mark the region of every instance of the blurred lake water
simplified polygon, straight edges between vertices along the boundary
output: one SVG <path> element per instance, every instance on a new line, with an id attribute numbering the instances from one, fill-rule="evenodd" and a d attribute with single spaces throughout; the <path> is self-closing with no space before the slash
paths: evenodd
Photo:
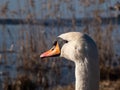
<path id="1" fill-rule="evenodd" d="M 0 19 L 8 19 L 6 18 L 15 19 L 24 19 L 29 21 L 30 19 L 34 21 L 34 20 L 41 19 L 45 20 L 50 19 L 55 19 L 59 21 L 60 18 L 69 19 L 73 19 L 73 25 L 69 27 L 65 26 L 58 26 L 56 27 L 51 25 L 51 26 L 38 25 L 24 24 L 13 25 L 1 24 L 0 27 L 0 88 L 3 88 L 3 84 L 7 78 L 11 79 L 9 83 L 17 79 L 15 78 L 20 74 L 29 73 L 28 67 L 24 67 L 27 66 L 26 61 L 31 62 L 29 67 L 32 67 L 31 72 L 32 73 L 37 74 L 33 77 L 36 79 L 39 75 L 43 75 L 38 72 L 43 70 L 39 69 L 37 65 L 41 65 L 40 68 L 41 68 L 43 63 L 44 67 L 48 66 L 46 71 L 45 73 L 50 85 L 52 86 L 53 82 L 59 84 L 64 85 L 75 82 L 74 81 L 74 65 L 73 63 L 69 61 L 69 62 L 64 60 L 59 62 L 59 58 L 50 58 L 50 61 L 45 61 L 47 60 L 42 61 L 39 57 L 40 53 L 49 48 L 52 44 L 52 42 L 59 34 L 64 33 L 70 31 L 78 31 L 87 33 L 94 39 L 98 36 L 93 34 L 98 31 L 93 27 L 97 27 L 97 25 L 86 23 L 83 20 L 83 25 L 81 26 L 76 26 L 74 22 L 74 18 L 79 19 L 86 18 L 90 18 L 103 17 L 107 18 L 112 17 L 116 17 L 116 13 L 115 11 L 110 11 L 108 8 L 113 5 L 117 2 L 117 0 L 113 1 L 114 0 L 106 1 L 103 3 L 99 4 L 98 0 L 92 4 L 92 0 L 91 1 L 91 3 L 86 4 L 82 3 L 78 0 L 71 1 L 67 0 L 66 1 L 48 0 L 49 1 L 42 0 L 40 1 L 36 0 L 32 2 L 32 0 L 21 0 L 0 0 L 0 7 L 3 8 L 0 11 Z M 104 38 L 105 34 L 104 32 L 108 29 L 109 25 L 112 25 L 112 32 L 110 36 L 113 47 L 114 55 L 120 56 L 120 37 L 119 39 L 120 31 L 120 25 L 109 23 L 111 24 L 106 24 L 104 25 L 98 24 L 98 27 L 100 27 L 101 32 Z M 54 67 L 57 67 L 59 71 L 54 71 L 50 70 Z M 49 80 L 54 80 L 54 78 L 59 80 L 59 82 L 55 81 L 51 81 Z M 25 68 L 25 70 L 23 69 L 19 70 L 19 68 Z M 105 40 L 105 44 L 107 42 L 106 38 Z M 32 70 L 40 70 L 38 71 L 32 71 Z M 55 72 L 56 73 L 58 74 L 54 76 Z M 53 63 L 57 61 L 57 64 Z M 118 23 L 117 18 L 116 18 L 116 23 L 117 21 Z M 56 76 L 60 74 L 60 76 Z M 88 5 L 91 4 L 90 6 Z M 45 63 L 48 62 L 50 63 Z"/>

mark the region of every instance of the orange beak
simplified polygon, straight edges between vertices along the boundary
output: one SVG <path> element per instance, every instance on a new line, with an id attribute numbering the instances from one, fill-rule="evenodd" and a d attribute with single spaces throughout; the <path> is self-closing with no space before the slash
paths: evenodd
<path id="1" fill-rule="evenodd" d="M 58 43 L 49 50 L 45 52 L 40 55 L 41 58 L 49 57 L 59 55 L 60 53 L 60 49 Z"/>

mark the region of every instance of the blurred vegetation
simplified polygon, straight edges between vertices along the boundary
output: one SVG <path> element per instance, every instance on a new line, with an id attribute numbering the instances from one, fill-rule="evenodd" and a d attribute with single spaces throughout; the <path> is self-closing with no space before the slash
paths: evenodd
<path id="1" fill-rule="evenodd" d="M 18 1 L 17 5 L 19 7 L 15 10 L 10 10 L 9 7 L 10 2 L 11 1 L 7 0 L 4 4 L 0 5 L 0 18 L 22 18 L 24 15 L 26 20 L 31 20 L 35 21 L 37 17 L 37 14 L 39 14 L 41 18 L 45 20 L 50 19 L 55 19 L 59 21 L 60 18 L 67 18 L 66 14 L 70 14 L 68 15 L 72 20 L 72 26 L 70 27 L 59 26 L 55 27 L 51 25 L 50 27 L 35 25 L 24 25 L 20 24 L 19 26 L 14 26 L 10 27 L 6 25 L 0 25 L 2 36 L 0 48 L 1 51 L 7 51 L 9 46 L 13 45 L 15 46 L 11 50 L 15 51 L 15 56 L 13 52 L 10 52 L 9 56 L 8 53 L 4 53 L 0 54 L 0 64 L 5 66 L 4 67 L 8 65 L 15 65 L 16 71 L 16 76 L 12 77 L 7 73 L 2 73 L 3 77 L 3 81 L 2 83 L 0 82 L 2 86 L 0 87 L 6 90 L 37 90 L 35 89 L 42 90 L 74 90 L 74 82 L 67 83 L 67 85 L 63 83 L 59 82 L 62 76 L 62 69 L 63 67 L 67 67 L 70 71 L 72 70 L 74 75 L 74 63 L 70 62 L 71 61 L 60 60 L 60 58 L 49 58 L 42 60 L 39 57 L 40 53 L 44 51 L 48 48 L 49 48 L 56 36 L 62 33 L 70 31 L 78 31 L 83 32 L 88 34 L 96 41 L 98 48 L 99 52 L 100 68 L 100 74 L 101 78 L 100 85 L 100 90 L 120 90 L 120 58 L 119 54 L 115 51 L 115 48 L 120 42 L 118 26 L 117 24 L 112 25 L 111 21 L 108 25 L 104 26 L 101 26 L 101 19 L 100 15 L 106 11 L 99 9 L 101 8 L 96 6 L 103 4 L 107 1 L 107 4 L 110 4 L 112 2 L 105 0 L 79 0 L 79 5 L 83 5 L 83 11 L 77 10 L 76 11 L 75 4 L 76 3 L 71 0 L 63 0 L 55 1 L 53 4 L 53 0 L 44 1 L 40 1 L 41 4 L 39 12 L 36 12 L 36 3 L 38 3 L 38 1 L 34 0 L 25 0 L 25 7 L 22 7 L 21 3 L 20 2 L 22 1 L 18 0 Z M 75 22 L 76 14 L 77 12 L 83 13 L 86 20 L 82 21 L 83 25 L 82 27 L 78 27 Z M 87 18 L 90 18 L 90 16 L 94 18 L 96 20 L 89 23 L 87 22 Z M 91 7 L 93 6 L 97 9 L 91 11 L 91 10 L 88 9 Z M 66 12 L 62 6 L 64 4 L 66 5 L 67 10 Z M 14 29 L 18 29 L 16 33 L 15 33 L 10 29 L 16 30 Z M 111 14 L 109 10 L 105 13 L 110 14 Z M 68 81 L 69 79 L 71 75 L 68 75 Z M 10 40 L 9 44 L 8 45 L 9 38 Z M 15 58 L 11 57 L 14 56 Z M 117 17 L 116 20 L 117 22 Z"/>

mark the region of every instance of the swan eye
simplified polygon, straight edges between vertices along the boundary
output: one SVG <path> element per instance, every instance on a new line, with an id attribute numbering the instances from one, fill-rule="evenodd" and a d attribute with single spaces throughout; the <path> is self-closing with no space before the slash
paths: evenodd
<path id="1" fill-rule="evenodd" d="M 53 46 L 56 46 L 57 42 L 59 44 L 60 50 L 64 44 L 68 43 L 68 40 L 65 40 L 59 37 L 55 40 L 54 39 Z"/>
<path id="2" fill-rule="evenodd" d="M 65 43 L 68 43 L 67 39 L 66 41 L 65 39 Z"/>

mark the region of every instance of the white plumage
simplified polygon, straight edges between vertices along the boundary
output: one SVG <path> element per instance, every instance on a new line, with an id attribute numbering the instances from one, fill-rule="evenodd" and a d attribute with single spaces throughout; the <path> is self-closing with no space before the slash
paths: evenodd
<path id="1" fill-rule="evenodd" d="M 75 64 L 75 75 L 76 81 L 75 86 L 75 90 L 99 90 L 99 65 L 98 54 L 97 47 L 95 43 L 88 35 L 80 33 L 81 32 L 67 32 L 69 33 L 62 34 L 59 36 L 57 36 L 63 40 L 64 40 L 68 41 L 62 45 L 60 52 L 60 57 L 63 57 L 74 62 Z M 46 57 L 43 55 L 39 56 L 42 57 Z"/>

